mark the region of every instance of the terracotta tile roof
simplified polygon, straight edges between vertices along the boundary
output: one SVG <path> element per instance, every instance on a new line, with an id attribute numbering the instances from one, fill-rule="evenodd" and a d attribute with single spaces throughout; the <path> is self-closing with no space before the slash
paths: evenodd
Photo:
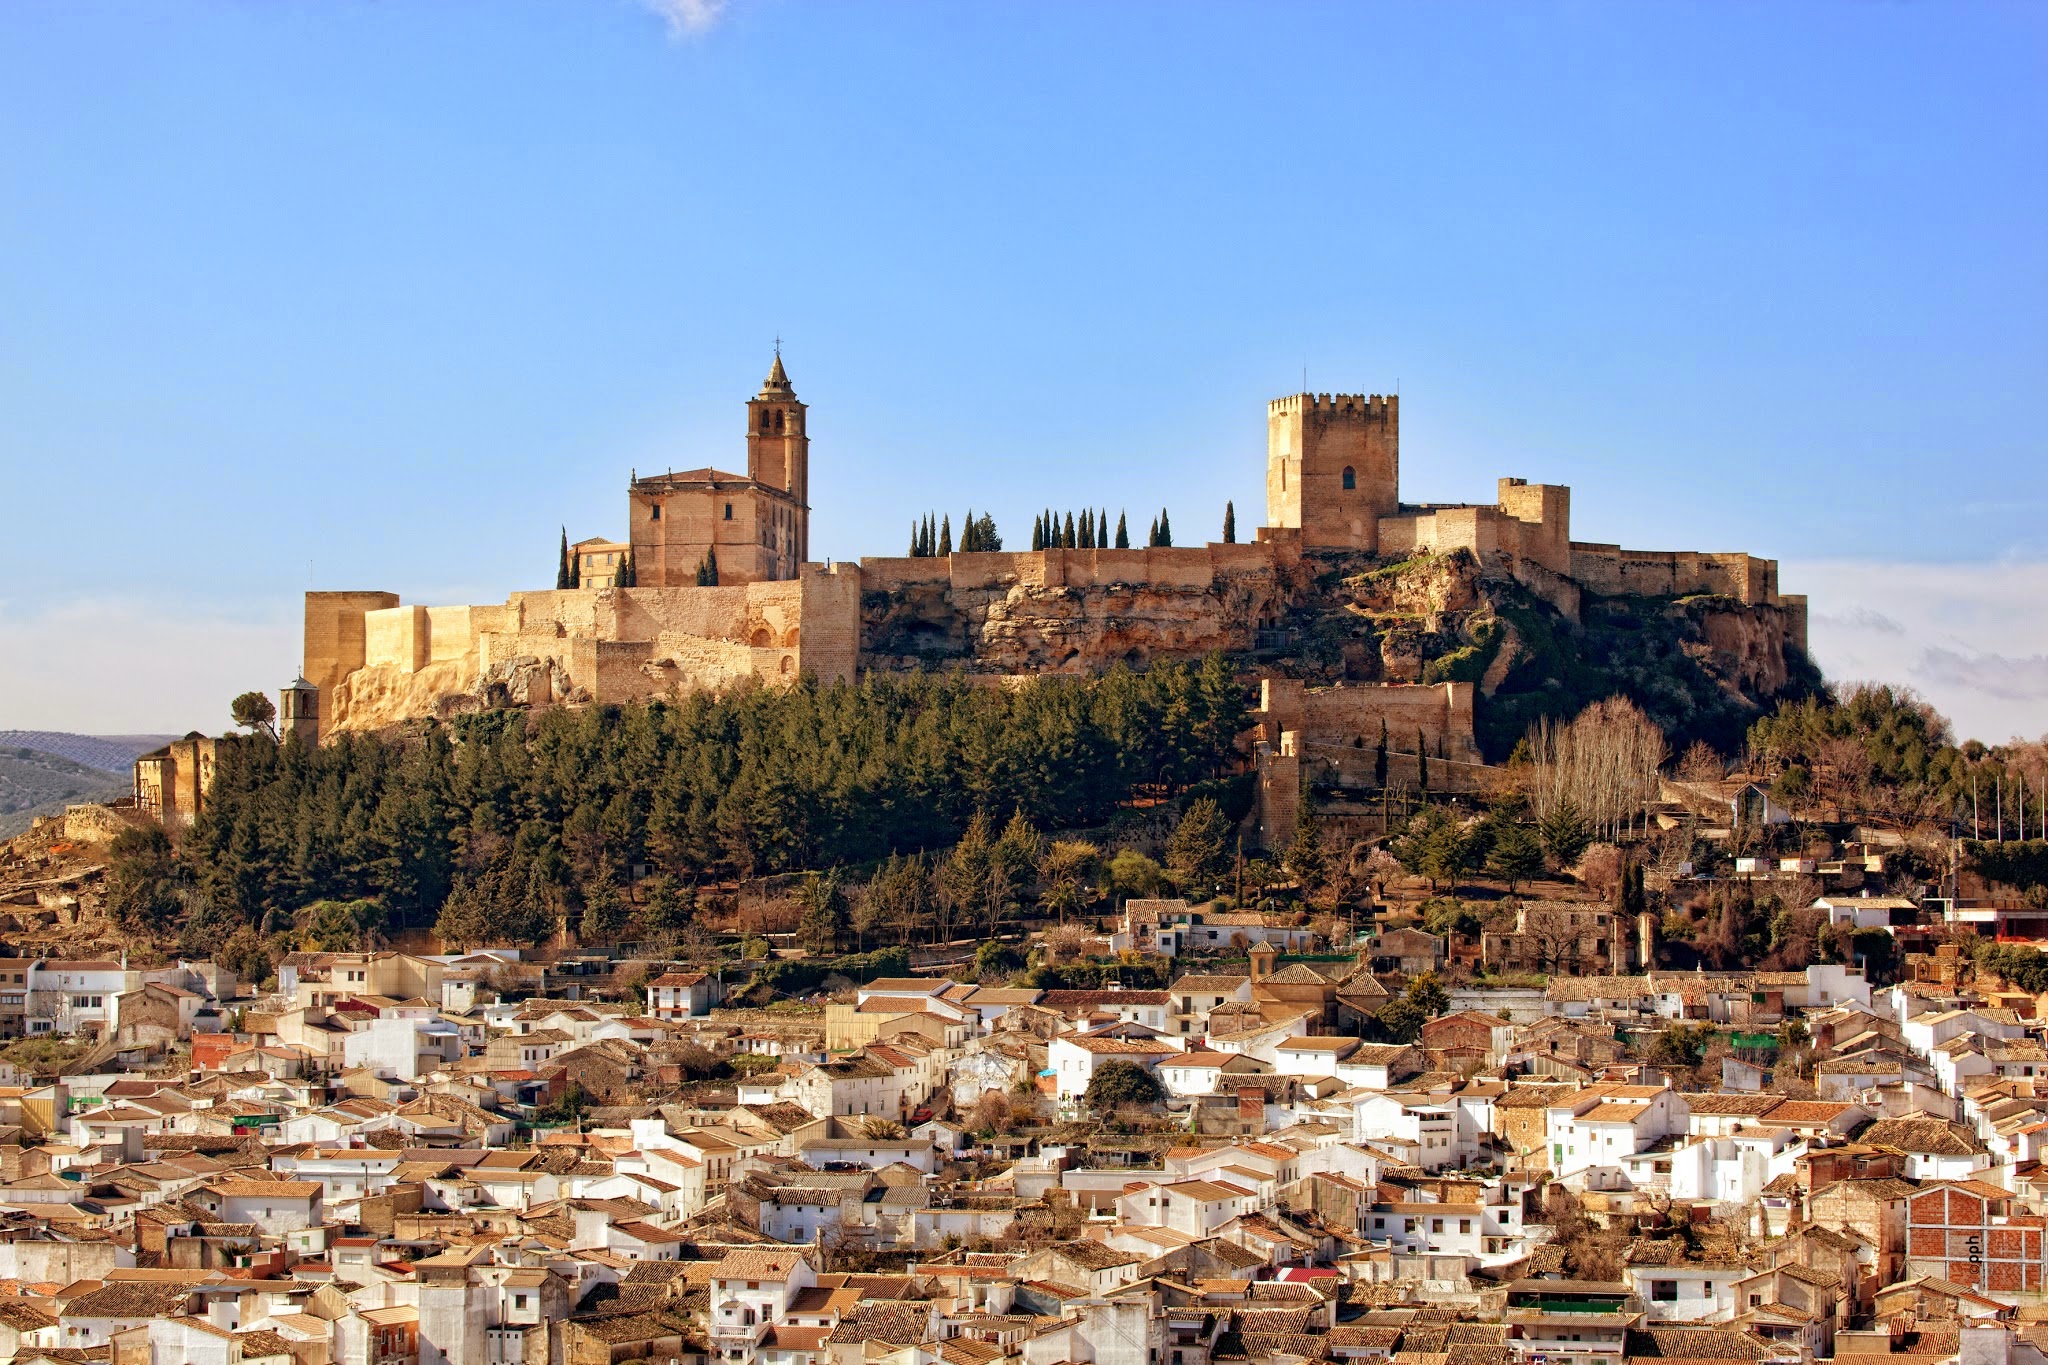
<path id="1" fill-rule="evenodd" d="M 1981 1145 L 1963 1125 L 1930 1118 L 1879 1119 L 1857 1135 L 1859 1141 L 1872 1146 L 1889 1147 L 1902 1152 L 1927 1155 L 1966 1156 L 1984 1151 Z"/>
<path id="2" fill-rule="evenodd" d="M 804 1259 L 794 1247 L 786 1251 L 751 1249 L 729 1251 L 718 1263 L 713 1275 L 720 1280 L 786 1280 L 797 1262 Z"/>

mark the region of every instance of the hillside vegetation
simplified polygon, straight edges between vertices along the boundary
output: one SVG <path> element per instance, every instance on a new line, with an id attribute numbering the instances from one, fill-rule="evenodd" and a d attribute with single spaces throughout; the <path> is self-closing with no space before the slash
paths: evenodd
<path id="1" fill-rule="evenodd" d="M 622 928 L 620 891 L 637 865 L 651 866 L 666 885 L 858 864 L 971 842 L 998 824 L 1061 830 L 1100 821 L 1127 803 L 1174 798 L 1236 765 L 1235 738 L 1246 725 L 1245 697 L 1223 659 L 1159 666 L 1141 675 L 1119 669 L 1100 679 L 1042 678 L 1012 690 L 926 675 L 690 697 L 677 702 L 473 715 L 402 738 L 346 735 L 315 750 L 258 739 L 224 739 L 209 806 L 175 849 L 160 832 L 122 836 L 108 909 L 128 931 L 205 950 L 243 929 L 268 933 L 292 924 L 314 903 L 330 906 L 340 935 L 367 922 L 361 902 L 397 923 L 431 923 L 454 896 L 460 922 L 496 941 L 532 941 L 584 911 L 597 938 Z"/>
<path id="2" fill-rule="evenodd" d="M 129 791 L 129 783 L 107 772 L 32 748 L 0 745 L 0 838 L 10 837 L 28 828 L 35 815 L 57 813 L 72 802 L 115 800 Z"/>

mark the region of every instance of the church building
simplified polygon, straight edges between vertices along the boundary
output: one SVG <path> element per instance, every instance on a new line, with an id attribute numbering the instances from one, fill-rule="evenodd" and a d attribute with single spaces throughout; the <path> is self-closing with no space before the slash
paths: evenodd
<path id="1" fill-rule="evenodd" d="M 730 585 L 795 579 L 808 556 L 808 441 L 805 404 L 797 400 L 778 351 L 761 391 L 748 402 L 747 473 L 743 475 L 707 468 L 636 478 L 630 485 L 629 538 L 636 581 L 639 587 L 685 587 L 707 582 Z"/>

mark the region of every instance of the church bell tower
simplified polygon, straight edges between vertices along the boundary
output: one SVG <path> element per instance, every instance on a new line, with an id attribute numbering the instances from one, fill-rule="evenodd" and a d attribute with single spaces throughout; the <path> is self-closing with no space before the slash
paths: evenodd
<path id="1" fill-rule="evenodd" d="M 808 438 L 806 430 L 806 405 L 797 399 L 784 368 L 778 345 L 772 367 L 759 393 L 748 402 L 748 476 L 770 489 L 785 493 L 794 503 L 795 558 L 799 564 L 808 559 Z"/>

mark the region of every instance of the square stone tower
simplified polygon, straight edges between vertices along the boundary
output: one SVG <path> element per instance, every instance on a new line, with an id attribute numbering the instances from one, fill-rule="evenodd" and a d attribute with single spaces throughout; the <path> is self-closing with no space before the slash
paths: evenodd
<path id="1" fill-rule="evenodd" d="M 786 494 L 794 504 L 794 558 L 798 563 L 808 560 L 808 438 L 806 428 L 806 405 L 797 400 L 777 350 L 769 376 L 758 395 L 749 401 L 748 476 L 765 487 Z"/>
<path id="2" fill-rule="evenodd" d="M 1267 525 L 1300 529 L 1303 547 L 1378 550 L 1378 519 L 1398 511 L 1398 398 L 1390 396 L 1301 393 L 1269 402 Z"/>

